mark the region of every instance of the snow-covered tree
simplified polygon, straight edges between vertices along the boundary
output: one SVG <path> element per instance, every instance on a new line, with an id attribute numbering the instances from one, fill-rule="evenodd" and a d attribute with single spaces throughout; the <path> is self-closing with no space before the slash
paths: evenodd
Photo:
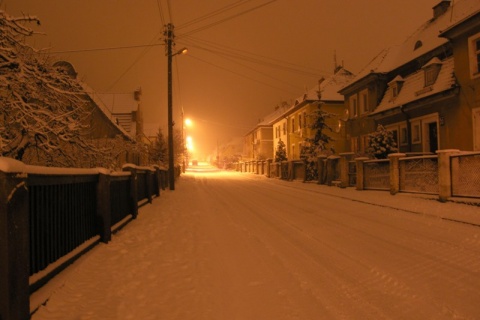
<path id="1" fill-rule="evenodd" d="M 275 162 L 287 161 L 287 155 L 285 143 L 280 139 L 277 144 L 276 150 L 275 153 Z"/>
<path id="2" fill-rule="evenodd" d="M 152 162 L 156 164 L 161 164 L 166 165 L 168 162 L 168 145 L 166 141 L 165 137 L 161 128 L 159 128 L 157 134 L 153 143 L 150 148 L 150 157 Z"/>
<path id="3" fill-rule="evenodd" d="M 334 139 L 325 132 L 328 131 L 333 132 L 331 127 L 326 123 L 327 119 L 336 117 L 336 115 L 322 110 L 320 103 L 315 110 L 306 116 L 310 118 L 309 128 L 312 130 L 313 135 L 304 139 L 304 142 L 300 151 L 300 158 L 306 162 L 307 166 L 307 180 L 312 180 L 316 179 L 317 173 L 317 158 L 320 154 L 333 153 L 336 151 L 331 147 L 329 148 L 328 144 Z"/>
<path id="4" fill-rule="evenodd" d="M 373 133 L 369 134 L 368 138 L 368 142 L 369 146 L 367 151 L 377 159 L 386 159 L 390 153 L 397 152 L 397 144 L 394 137 L 393 132 L 389 131 L 379 124 L 376 131 Z"/>
<path id="5" fill-rule="evenodd" d="M 116 167 L 120 158 L 125 158 L 125 153 L 141 152 L 142 146 L 136 145 L 126 137 L 118 137 L 109 142 L 105 139 L 93 139 L 90 121 L 94 106 L 76 78 L 71 76 L 62 66 L 52 64 L 48 56 L 27 45 L 25 39 L 33 35 L 34 31 L 28 27 L 28 23 L 39 23 L 38 19 L 32 16 L 12 17 L 2 10 L 0 12 L 0 155 L 17 159 L 29 164 L 68 167 L 84 167 L 103 166 L 109 168 Z"/>

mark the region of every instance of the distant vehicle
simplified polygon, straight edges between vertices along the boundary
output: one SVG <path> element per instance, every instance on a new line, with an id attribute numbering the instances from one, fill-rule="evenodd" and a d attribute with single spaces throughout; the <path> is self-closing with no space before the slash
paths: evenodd
<path id="1" fill-rule="evenodd" d="M 192 160 L 192 165 L 194 166 L 198 166 L 198 160 Z"/>

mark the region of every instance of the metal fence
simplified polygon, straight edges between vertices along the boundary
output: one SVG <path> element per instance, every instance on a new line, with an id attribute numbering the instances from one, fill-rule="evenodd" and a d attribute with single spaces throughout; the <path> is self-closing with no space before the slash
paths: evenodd
<path id="1" fill-rule="evenodd" d="M 423 156 L 421 157 L 411 157 L 401 158 L 399 161 L 399 177 L 400 183 L 399 190 L 402 192 L 411 192 L 431 194 L 438 194 L 439 190 L 438 173 L 438 156 Z"/>
<path id="2" fill-rule="evenodd" d="M 0 226 L 0 253 L 1 261 L 0 278 L 6 281 L 0 281 L 0 319 L 26 319 L 29 315 L 29 295 L 44 284 L 84 252 L 100 241 L 107 242 L 111 239 L 112 228 L 130 215 L 133 219 L 137 216 L 139 201 L 146 199 L 150 202 L 153 195 L 160 196 L 160 190 L 153 188 L 165 185 L 166 172 L 158 168 L 142 169 L 133 168 L 130 172 L 112 173 L 99 169 L 71 169 L 32 167 L 12 159 L 0 158 Z"/>
<path id="3" fill-rule="evenodd" d="M 97 176 L 47 176 L 31 175 L 28 180 L 29 192 L 30 245 L 30 275 L 42 270 L 48 265 L 71 251 L 87 240 L 98 234 L 96 220 L 96 190 Z"/>
<path id="4" fill-rule="evenodd" d="M 390 163 L 388 159 L 384 160 L 370 160 L 364 162 L 364 189 L 381 190 L 390 190 Z"/>
<path id="5" fill-rule="evenodd" d="M 469 197 L 480 197 L 480 155 L 479 151 L 474 153 L 464 153 L 451 156 L 451 168 L 452 190 L 452 196 Z"/>

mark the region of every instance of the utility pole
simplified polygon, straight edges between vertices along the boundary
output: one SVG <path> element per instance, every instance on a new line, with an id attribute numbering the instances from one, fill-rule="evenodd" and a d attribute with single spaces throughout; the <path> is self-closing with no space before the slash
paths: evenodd
<path id="1" fill-rule="evenodd" d="M 173 134 L 173 122 L 172 99 L 172 49 L 174 36 L 173 32 L 174 26 L 170 22 L 166 27 L 167 56 L 168 70 L 168 128 L 168 140 L 169 162 L 169 186 L 170 190 L 175 190 L 174 150 L 173 141 L 174 143 Z"/>

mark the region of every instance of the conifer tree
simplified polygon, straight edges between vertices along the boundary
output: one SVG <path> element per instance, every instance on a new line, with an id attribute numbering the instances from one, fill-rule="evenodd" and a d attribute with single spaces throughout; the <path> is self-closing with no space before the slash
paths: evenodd
<path id="1" fill-rule="evenodd" d="M 300 153 L 300 158 L 305 161 L 307 166 L 306 169 L 307 180 L 315 180 L 318 174 L 317 169 L 317 158 L 320 154 L 333 153 L 336 151 L 331 147 L 329 148 L 328 144 L 333 141 L 332 137 L 325 133 L 327 131 L 333 132 L 331 127 L 326 122 L 327 119 L 335 117 L 337 115 L 325 111 L 321 109 L 321 104 L 319 104 L 315 110 L 306 117 L 311 118 L 309 128 L 313 131 L 313 136 L 305 138 Z"/>
<path id="2" fill-rule="evenodd" d="M 369 134 L 368 138 L 369 144 L 368 152 L 376 158 L 379 159 L 386 159 L 390 153 L 397 152 L 397 144 L 394 137 L 393 132 L 386 129 L 386 128 L 379 124 L 376 131 L 373 133 Z"/>
<path id="3" fill-rule="evenodd" d="M 275 156 L 275 162 L 287 161 L 287 155 L 285 143 L 280 139 L 278 142 L 276 149 Z"/>
<path id="4" fill-rule="evenodd" d="M 150 150 L 150 156 L 152 161 L 157 164 L 167 164 L 168 160 L 167 159 L 168 150 L 166 140 L 161 128 L 159 128 L 154 142 L 153 143 Z"/>

